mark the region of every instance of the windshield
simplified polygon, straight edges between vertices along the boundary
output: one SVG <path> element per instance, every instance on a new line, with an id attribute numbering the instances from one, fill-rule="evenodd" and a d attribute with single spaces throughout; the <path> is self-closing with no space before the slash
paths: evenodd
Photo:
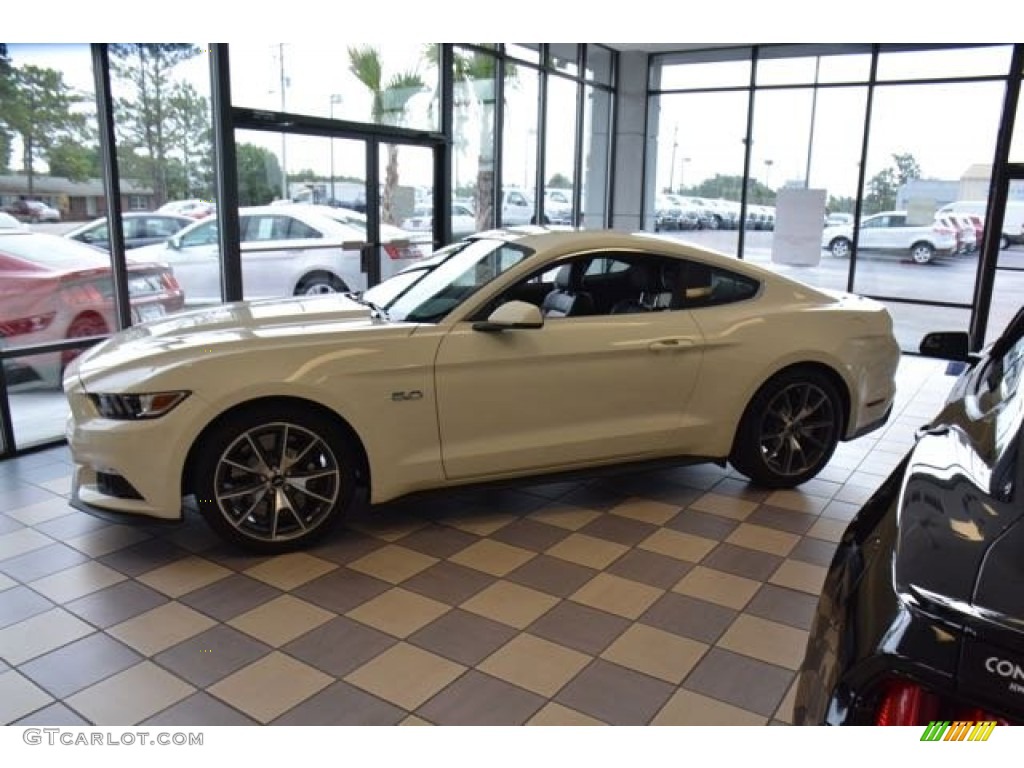
<path id="1" fill-rule="evenodd" d="M 504 241 L 483 239 L 468 242 L 463 249 L 443 262 L 408 290 L 397 297 L 387 309 L 392 320 L 420 322 L 439 322 L 453 309 L 501 274 L 515 266 L 533 254 L 533 250 Z"/>

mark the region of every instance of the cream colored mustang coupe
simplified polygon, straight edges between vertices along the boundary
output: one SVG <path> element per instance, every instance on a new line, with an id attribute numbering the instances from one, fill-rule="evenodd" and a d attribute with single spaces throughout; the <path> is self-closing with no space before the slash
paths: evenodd
<path id="1" fill-rule="evenodd" d="M 526 228 L 485 233 L 451 247 L 423 268 L 399 275 L 363 296 L 334 295 L 240 303 L 176 315 L 130 328 L 85 353 L 69 368 L 63 384 L 71 405 L 68 436 L 76 466 L 72 502 L 82 510 L 142 518 L 181 519 L 183 497 L 191 494 L 210 525 L 230 540 L 255 551 L 276 552 L 307 544 L 323 534 L 351 506 L 356 486 L 365 484 L 373 503 L 428 489 L 657 460 L 729 462 L 764 487 L 793 487 L 815 476 L 829 460 L 838 441 L 852 439 L 883 424 L 891 408 L 899 352 L 886 308 L 872 300 L 815 289 L 724 255 L 649 235 Z"/>

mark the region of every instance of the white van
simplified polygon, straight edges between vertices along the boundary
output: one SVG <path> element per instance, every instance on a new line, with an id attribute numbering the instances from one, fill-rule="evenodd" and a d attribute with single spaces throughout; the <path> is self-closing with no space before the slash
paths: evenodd
<path id="1" fill-rule="evenodd" d="M 1024 244 L 1024 201 L 1008 201 L 1005 210 L 1000 243 L 1000 249 L 1006 249 L 1012 244 Z M 983 200 L 974 200 L 972 201 L 955 201 L 938 209 L 936 216 L 949 213 L 959 213 L 977 215 L 984 219 L 987 209 L 987 202 Z"/>

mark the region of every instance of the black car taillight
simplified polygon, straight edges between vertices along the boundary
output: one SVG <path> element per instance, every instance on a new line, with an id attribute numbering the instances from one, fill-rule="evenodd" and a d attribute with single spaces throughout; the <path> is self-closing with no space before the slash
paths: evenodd
<path id="1" fill-rule="evenodd" d="M 966 705 L 944 697 L 911 680 L 890 680 L 883 684 L 881 697 L 875 711 L 874 724 L 881 726 L 926 726 L 935 721 L 964 722 L 994 722 L 999 725 L 1015 724 L 1005 718 L 993 714 L 979 707 Z"/>

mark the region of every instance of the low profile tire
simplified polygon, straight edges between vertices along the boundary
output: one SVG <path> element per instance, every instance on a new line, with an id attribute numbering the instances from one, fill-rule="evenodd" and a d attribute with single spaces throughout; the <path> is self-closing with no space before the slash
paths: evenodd
<path id="1" fill-rule="evenodd" d="M 910 251 L 911 257 L 914 262 L 918 264 L 926 264 L 932 261 L 934 254 L 934 248 L 928 243 L 921 242 L 913 245 Z"/>
<path id="2" fill-rule="evenodd" d="M 215 531 L 232 543 L 252 552 L 274 554 L 304 547 L 324 536 L 351 506 L 356 482 L 356 460 L 345 434 L 313 409 L 293 404 L 270 404 L 233 413 L 202 438 L 193 467 L 193 486 L 199 511 Z"/>
<path id="3" fill-rule="evenodd" d="M 325 273 L 316 273 L 302 278 L 295 290 L 295 295 L 304 295 L 311 296 L 346 292 L 347 288 L 342 280 L 334 275 Z"/>
<path id="4" fill-rule="evenodd" d="M 843 237 L 833 239 L 828 247 L 833 257 L 838 258 L 849 258 L 851 251 L 852 244 L 850 240 Z"/>
<path id="5" fill-rule="evenodd" d="M 749 404 L 739 426 L 730 458 L 734 467 L 757 484 L 771 488 L 792 488 L 812 478 L 829 462 L 840 438 L 843 422 L 841 400 L 834 384 L 822 372 L 806 369 L 792 369 L 776 376 L 761 386 Z"/>
<path id="6" fill-rule="evenodd" d="M 1001 250 L 1007 250 L 1011 244 L 1009 238 L 1005 235 L 1001 235 L 1000 239 L 999 246 Z"/>

